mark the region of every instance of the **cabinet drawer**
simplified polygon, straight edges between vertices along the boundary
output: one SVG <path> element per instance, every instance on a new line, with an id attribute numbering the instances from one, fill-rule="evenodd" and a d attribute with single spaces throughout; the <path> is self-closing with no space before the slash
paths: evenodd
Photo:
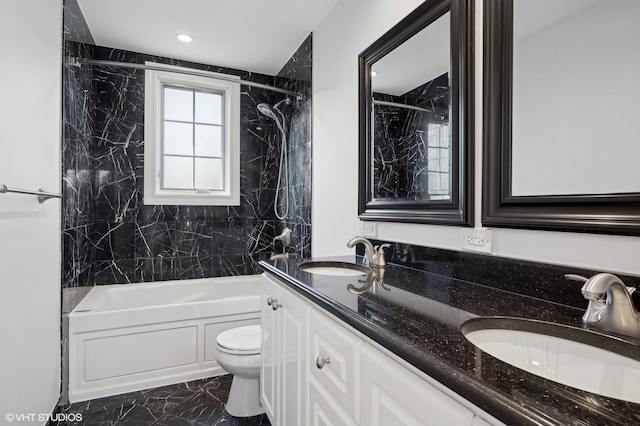
<path id="1" fill-rule="evenodd" d="M 471 426 L 475 415 L 462 405 L 383 354 L 367 345 L 363 345 L 361 349 L 362 377 L 362 387 L 361 424 L 373 426 L 392 425 L 396 426 L 407 425 L 417 426 L 428 425 Z"/>
<path id="2" fill-rule="evenodd" d="M 360 381 L 359 348 L 361 340 L 330 319 L 311 309 L 309 320 L 309 361 L 310 375 L 315 378 L 318 386 L 328 395 L 332 395 L 335 403 L 339 404 L 347 413 L 357 421 L 359 420 L 359 385 Z M 322 360 L 327 361 L 322 367 Z"/>

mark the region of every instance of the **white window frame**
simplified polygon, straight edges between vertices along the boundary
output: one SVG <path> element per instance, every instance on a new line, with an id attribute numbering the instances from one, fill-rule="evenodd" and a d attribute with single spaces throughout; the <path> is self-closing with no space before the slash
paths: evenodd
<path id="1" fill-rule="evenodd" d="M 236 78 L 236 76 L 209 73 L 211 78 L 171 72 L 177 70 L 195 71 L 190 69 L 166 65 L 167 71 L 145 70 L 144 153 L 144 205 L 191 205 L 236 206 L 240 204 L 240 83 L 216 79 L 217 75 L 225 78 Z M 224 152 L 225 172 L 224 177 L 225 187 L 222 191 L 199 190 L 162 189 L 161 183 L 162 161 L 162 93 L 164 85 L 179 86 L 197 90 L 211 90 L 224 92 Z M 153 63 L 154 68 L 160 64 Z"/>

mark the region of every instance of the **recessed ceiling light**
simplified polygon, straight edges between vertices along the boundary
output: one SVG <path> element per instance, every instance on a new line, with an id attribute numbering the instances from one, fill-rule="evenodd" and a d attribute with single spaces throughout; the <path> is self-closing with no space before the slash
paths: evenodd
<path id="1" fill-rule="evenodd" d="M 374 77 L 377 75 L 377 72 L 372 70 L 371 72 L 371 76 Z"/>
<path id="2" fill-rule="evenodd" d="M 181 42 L 187 43 L 191 42 L 193 39 L 193 37 L 187 34 L 183 33 L 179 33 L 174 36 Z"/>

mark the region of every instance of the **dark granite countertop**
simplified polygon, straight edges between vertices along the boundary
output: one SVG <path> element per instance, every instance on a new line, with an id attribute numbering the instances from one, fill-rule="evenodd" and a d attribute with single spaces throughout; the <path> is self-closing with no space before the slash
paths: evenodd
<path id="1" fill-rule="evenodd" d="M 479 316 L 506 316 L 545 321 L 580 328 L 583 310 L 507 291 L 391 264 L 385 268 L 384 283 L 389 292 L 377 284 L 360 295 L 347 291 L 347 285 L 362 287 L 361 277 L 328 276 L 304 272 L 298 265 L 311 260 L 325 260 L 361 263 L 361 258 L 353 255 L 320 259 L 291 259 L 260 262 L 260 266 L 267 272 L 277 277 L 291 288 L 369 337 L 499 420 L 510 425 L 623 425 L 640 424 L 640 405 L 594 394 L 547 380 L 507 364 L 478 349 L 464 337 L 459 327 L 468 319 Z M 640 342 L 630 339 L 629 344 L 634 345 L 640 359 Z"/>

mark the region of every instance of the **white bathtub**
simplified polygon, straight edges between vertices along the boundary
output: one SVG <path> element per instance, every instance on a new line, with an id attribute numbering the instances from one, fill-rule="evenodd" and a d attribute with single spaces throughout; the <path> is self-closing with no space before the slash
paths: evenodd
<path id="1" fill-rule="evenodd" d="M 244 325 L 258 324 L 260 320 L 260 293 L 263 279 L 261 275 L 244 276 L 139 284 L 98 286 L 92 289 L 69 315 L 69 401 L 74 402 L 224 374 L 215 357 L 216 336 L 222 331 Z"/>

